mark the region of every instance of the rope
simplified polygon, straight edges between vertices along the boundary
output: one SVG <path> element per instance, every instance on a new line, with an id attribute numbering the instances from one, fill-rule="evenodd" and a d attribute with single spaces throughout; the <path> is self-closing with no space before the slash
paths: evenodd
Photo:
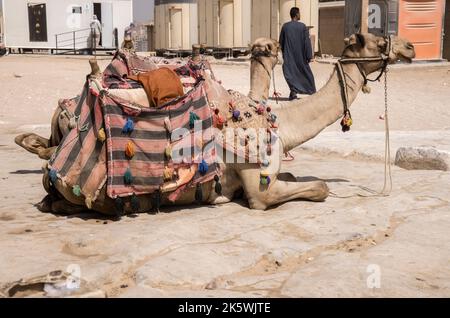
<path id="1" fill-rule="evenodd" d="M 370 194 L 361 194 L 359 193 L 345 196 L 336 194 L 336 193 L 330 191 L 330 196 L 343 199 L 355 197 L 363 197 L 367 198 L 372 197 L 388 197 L 392 190 L 392 170 L 391 172 L 392 164 L 391 160 L 390 137 L 389 117 L 388 106 L 388 93 L 387 78 L 388 68 L 386 67 L 384 71 L 384 90 L 385 94 L 384 105 L 385 132 L 385 149 L 384 172 L 384 183 L 383 187 L 381 191 L 377 191 L 363 186 L 353 186 L 360 189 L 369 193 Z"/>

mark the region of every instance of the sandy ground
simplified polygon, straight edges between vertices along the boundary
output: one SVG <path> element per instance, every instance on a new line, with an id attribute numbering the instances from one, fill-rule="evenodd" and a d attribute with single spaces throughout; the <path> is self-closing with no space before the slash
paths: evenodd
<path id="1" fill-rule="evenodd" d="M 391 196 L 367 198 L 354 196 L 344 199 L 332 196 L 324 203 L 290 202 L 265 212 L 249 210 L 244 202 L 238 201 L 218 207 L 186 207 L 157 214 L 144 214 L 114 222 L 96 215 L 85 214 L 69 217 L 40 213 L 34 206 L 45 194 L 41 184 L 41 160 L 16 146 L 12 140 L 17 133 L 32 131 L 48 136 L 50 118 L 59 98 L 71 97 L 79 93 L 89 68 L 87 59 L 11 55 L 0 59 L 0 199 L 0 285 L 78 266 L 85 291 L 100 291 L 110 297 L 154 296 L 207 297 L 304 297 L 335 296 L 339 297 L 450 296 L 450 189 L 450 172 L 434 171 L 408 171 L 394 167 L 394 186 Z M 385 123 L 378 119 L 383 110 L 383 92 L 381 83 L 372 84 L 372 94 L 359 96 L 352 109 L 355 124 L 351 133 L 343 136 L 341 147 L 337 125 L 331 126 L 317 139 L 294 151 L 297 160 L 285 164 L 284 169 L 303 179 L 319 178 L 327 181 L 333 193 L 343 196 L 362 193 L 358 186 L 380 189 L 383 183 L 383 167 L 377 156 L 382 155 L 382 132 Z M 435 67 L 393 67 L 389 73 L 389 92 L 391 125 L 395 148 L 405 143 L 449 148 L 450 124 L 450 65 Z M 215 65 L 213 69 L 226 87 L 247 93 L 249 85 L 248 65 Z M 331 71 L 331 65 L 314 63 L 313 67 L 318 87 L 324 85 Z M 286 96 L 288 92 L 279 65 L 276 69 L 277 88 Z M 367 157 L 343 155 L 356 150 Z M 31 293 L 25 289 L 23 295 Z"/>

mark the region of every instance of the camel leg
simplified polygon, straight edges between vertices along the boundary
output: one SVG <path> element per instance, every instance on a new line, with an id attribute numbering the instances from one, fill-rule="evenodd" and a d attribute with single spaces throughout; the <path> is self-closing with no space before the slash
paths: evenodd
<path id="1" fill-rule="evenodd" d="M 328 197 L 329 192 L 328 187 L 325 182 L 321 181 L 301 182 L 284 181 L 277 178 L 273 177 L 269 186 L 260 185 L 260 170 L 258 166 L 257 168 L 243 169 L 239 172 L 248 201 L 251 209 L 264 210 L 272 206 L 297 199 L 301 199 L 318 202 L 323 201 Z"/>

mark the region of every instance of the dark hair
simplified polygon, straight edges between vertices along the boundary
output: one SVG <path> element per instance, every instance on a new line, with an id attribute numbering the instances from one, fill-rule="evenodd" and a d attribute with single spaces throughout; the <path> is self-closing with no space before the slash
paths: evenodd
<path id="1" fill-rule="evenodd" d="M 292 19 L 296 17 L 300 12 L 300 9 L 297 7 L 292 7 L 290 10 L 290 15 Z"/>

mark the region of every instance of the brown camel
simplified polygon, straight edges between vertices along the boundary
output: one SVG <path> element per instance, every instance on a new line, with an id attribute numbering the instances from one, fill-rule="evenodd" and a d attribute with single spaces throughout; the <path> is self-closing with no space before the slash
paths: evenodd
<path id="1" fill-rule="evenodd" d="M 343 88 L 339 78 L 339 73 L 335 70 L 325 86 L 318 92 L 307 99 L 283 103 L 275 112 L 279 125 L 278 133 L 279 138 L 274 147 L 270 165 L 270 177 L 272 181 L 267 187 L 260 184 L 261 164 L 246 164 L 234 163 L 220 164 L 224 175 L 221 179 L 223 190 L 219 196 L 214 190 L 214 181 L 202 187 L 204 204 L 218 204 L 230 202 L 238 189 L 243 189 L 251 209 L 265 210 L 270 207 L 292 200 L 300 199 L 315 201 L 324 201 L 329 193 L 326 183 L 322 181 L 298 182 L 291 174 L 280 174 L 281 160 L 283 153 L 295 148 L 314 137 L 327 127 L 341 118 L 344 111 L 344 99 L 342 93 Z M 364 76 L 375 72 L 383 68 L 385 62 L 393 63 L 400 59 L 410 62 L 415 56 L 414 47 L 409 42 L 394 36 L 387 39 L 369 34 L 356 34 L 346 41 L 347 46 L 343 53 L 344 58 L 367 58 L 369 60 L 359 63 L 359 68 L 355 63 L 346 63 L 341 66 L 348 80 L 346 82 L 348 94 L 346 99 L 350 107 L 364 84 Z M 44 172 L 44 186 L 51 195 L 40 204 L 39 209 L 59 213 L 77 213 L 82 209 L 86 209 L 84 199 L 73 194 L 72 189 L 58 180 L 55 184 L 56 193 L 49 186 L 48 170 Z M 56 145 L 35 135 L 25 137 L 17 136 L 16 143 L 33 153 L 42 153 L 43 149 Z M 106 196 L 106 187 L 104 186 L 97 200 L 92 206 L 92 210 L 107 214 L 115 214 L 113 200 Z M 195 188 L 182 194 L 181 198 L 174 203 L 169 202 L 163 195 L 162 205 L 183 205 L 195 203 Z M 52 136 L 61 134 L 70 122 L 60 116 L 60 108 L 54 116 L 59 119 L 52 122 Z M 140 211 L 148 211 L 152 209 L 150 195 L 142 196 Z M 221 98 L 226 91 L 214 81 L 208 84 L 216 87 L 217 99 Z M 228 112 L 225 103 L 217 103 L 223 112 Z"/>

